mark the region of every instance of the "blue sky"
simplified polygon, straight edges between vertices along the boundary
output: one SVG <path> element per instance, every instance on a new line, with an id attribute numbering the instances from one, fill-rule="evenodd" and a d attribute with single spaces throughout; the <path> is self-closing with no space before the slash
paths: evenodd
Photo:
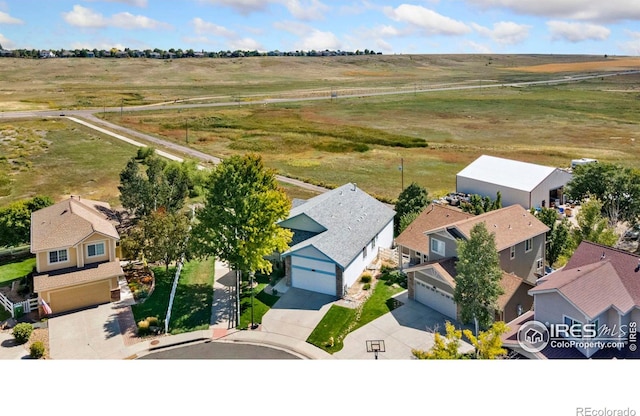
<path id="1" fill-rule="evenodd" d="M 340 50 L 351 51 L 368 49 L 387 54 L 406 53 L 524 53 L 640 55 L 640 0 L 415 0 L 406 2 L 353 0 L 341 1 L 323 0 L 0 0 L 0 44 L 6 49 L 26 48 L 48 49 L 175 48 L 212 51 L 227 50 Z"/>

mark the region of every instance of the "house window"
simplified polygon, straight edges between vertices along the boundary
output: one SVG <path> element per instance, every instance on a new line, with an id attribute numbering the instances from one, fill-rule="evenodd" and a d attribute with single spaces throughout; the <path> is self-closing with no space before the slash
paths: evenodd
<path id="1" fill-rule="evenodd" d="M 66 249 L 61 250 L 51 251 L 49 253 L 49 263 L 51 264 L 55 263 L 59 263 L 68 261 L 68 253 Z"/>
<path id="2" fill-rule="evenodd" d="M 87 253 L 88 257 L 90 257 L 101 256 L 105 254 L 105 247 L 104 242 L 100 242 L 100 243 L 91 244 L 87 245 Z"/>
<path id="3" fill-rule="evenodd" d="M 510 249 L 510 259 L 514 259 L 516 254 L 515 247 L 516 246 L 511 246 Z"/>
<path id="4" fill-rule="evenodd" d="M 529 252 L 532 250 L 533 246 L 533 240 L 532 238 L 525 240 L 525 252 Z"/>
<path id="5" fill-rule="evenodd" d="M 445 256 L 445 243 L 442 241 L 438 240 L 434 238 L 431 238 L 431 251 L 432 251 L 437 254 L 443 256 Z"/>
<path id="6" fill-rule="evenodd" d="M 566 316 L 563 317 L 564 324 L 568 325 L 570 329 L 572 332 L 572 334 L 579 338 L 583 337 L 582 336 L 581 330 L 582 322 L 576 320 L 570 317 Z"/>
<path id="7" fill-rule="evenodd" d="M 367 249 L 366 245 L 363 249 L 363 257 L 362 255 L 363 260 L 366 260 L 367 254 Z"/>
<path id="8" fill-rule="evenodd" d="M 536 262 L 537 270 L 541 270 L 543 267 L 543 261 L 540 257 Z"/>

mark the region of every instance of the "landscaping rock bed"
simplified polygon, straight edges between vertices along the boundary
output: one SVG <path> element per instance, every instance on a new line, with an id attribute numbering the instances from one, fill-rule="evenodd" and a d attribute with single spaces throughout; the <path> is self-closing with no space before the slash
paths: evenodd
<path id="1" fill-rule="evenodd" d="M 151 295 L 155 287 L 155 279 L 153 271 L 149 268 L 141 265 L 131 265 L 124 269 L 126 280 L 136 302 L 142 302 Z"/>

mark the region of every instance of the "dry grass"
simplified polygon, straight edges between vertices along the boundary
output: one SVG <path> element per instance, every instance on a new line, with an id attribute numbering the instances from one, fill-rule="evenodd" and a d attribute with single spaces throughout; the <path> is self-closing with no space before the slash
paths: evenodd
<path id="1" fill-rule="evenodd" d="M 625 70 L 639 65 L 639 59 L 593 56 L 521 55 L 379 55 L 346 57 L 306 58 L 183 59 L 171 61 L 140 59 L 1 60 L 0 79 L 5 80 L 0 97 L 0 111 L 25 107 L 95 107 L 143 104 L 180 100 L 199 102 L 239 101 L 248 104 L 257 99 L 296 96 L 327 96 L 327 100 L 293 104 L 247 105 L 241 107 L 128 113 L 120 120 L 119 112 L 106 115 L 113 121 L 184 144 L 185 140 L 184 120 L 189 120 L 189 146 L 221 157 L 251 151 L 260 152 L 270 166 L 287 175 L 335 186 L 351 180 L 371 193 L 389 198 L 396 197 L 401 188 L 400 159 L 404 159 L 404 184 L 415 181 L 428 188 L 433 197 L 454 189 L 456 172 L 483 153 L 542 164 L 567 166 L 571 158 L 591 157 L 635 167 L 640 153 L 637 144 L 640 134 L 636 115 L 638 76 L 610 77 L 566 85 L 437 92 L 348 99 L 341 97 L 348 92 L 368 92 L 394 89 L 408 91 L 439 86 L 470 85 L 546 79 L 572 72 Z M 409 149 L 373 143 L 368 139 L 381 137 L 426 141 L 430 147 Z M 338 92 L 339 99 L 329 100 L 330 91 Z M 353 138 L 363 135 L 367 148 Z M 115 183 L 104 183 L 113 190 Z"/>

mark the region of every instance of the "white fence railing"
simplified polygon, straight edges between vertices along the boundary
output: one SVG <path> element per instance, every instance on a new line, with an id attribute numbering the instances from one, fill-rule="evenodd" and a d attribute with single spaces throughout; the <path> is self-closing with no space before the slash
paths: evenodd
<path id="1" fill-rule="evenodd" d="M 9 300 L 4 294 L 0 293 L 0 303 L 5 309 L 11 313 L 12 318 L 16 318 L 16 310 L 21 307 L 24 314 L 29 313 L 38 309 L 38 299 L 36 298 L 29 299 L 21 302 L 14 303 Z"/>

